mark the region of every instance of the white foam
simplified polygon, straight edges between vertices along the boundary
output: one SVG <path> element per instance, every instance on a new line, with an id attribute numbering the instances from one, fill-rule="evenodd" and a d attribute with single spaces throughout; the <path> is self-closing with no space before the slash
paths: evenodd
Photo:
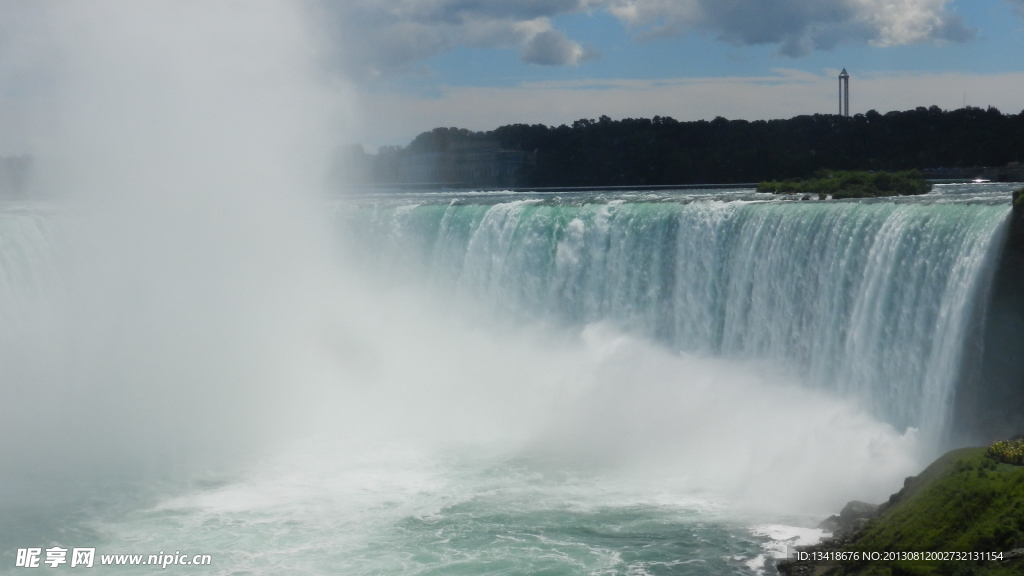
<path id="1" fill-rule="evenodd" d="M 768 557 L 779 559 L 787 557 L 787 549 L 796 546 L 808 546 L 818 544 L 824 538 L 831 536 L 831 533 L 821 529 L 793 526 L 781 524 L 756 525 L 750 529 L 751 533 L 756 536 L 770 538 L 762 545 Z"/>

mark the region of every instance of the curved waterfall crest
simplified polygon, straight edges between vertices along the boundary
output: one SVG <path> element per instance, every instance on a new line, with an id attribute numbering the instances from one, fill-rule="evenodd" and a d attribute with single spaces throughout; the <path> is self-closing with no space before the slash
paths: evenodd
<path id="1" fill-rule="evenodd" d="M 503 312 L 556 318 L 570 326 L 607 321 L 687 353 L 773 361 L 808 384 L 858 399 L 873 413 L 901 429 L 914 427 L 936 441 L 946 433 L 962 356 L 974 319 L 975 301 L 985 295 L 1009 212 L 1005 205 L 863 202 L 840 203 L 735 201 L 548 203 L 536 199 L 511 202 L 349 206 L 341 210 L 346 227 L 363 239 L 358 243 L 379 267 L 385 261 L 394 274 L 425 276 L 462 297 L 482 300 Z"/>
<path id="2" fill-rule="evenodd" d="M 481 303 L 502 317 L 542 318 L 573 327 L 603 321 L 685 353 L 768 362 L 810 386 L 852 398 L 897 429 L 918 428 L 924 438 L 940 444 L 948 432 L 965 354 L 979 330 L 979 320 L 1009 219 L 1008 206 L 962 203 L 700 201 L 687 203 L 625 201 L 570 203 L 532 199 L 490 203 L 461 200 L 449 202 L 384 202 L 341 205 L 338 212 L 351 247 L 376 270 L 421 282 L 424 278 L 461 301 Z M 0 221 L 0 315 L 8 326 L 33 324 L 30 333 L 61 332 L 61 323 L 42 307 L 65 300 L 61 287 L 70 249 L 60 235 L 74 217 L 34 211 L 8 211 Z M 18 340 L 5 347 L 14 367 L 34 340 Z M 57 338 L 38 338 L 40 346 Z"/>

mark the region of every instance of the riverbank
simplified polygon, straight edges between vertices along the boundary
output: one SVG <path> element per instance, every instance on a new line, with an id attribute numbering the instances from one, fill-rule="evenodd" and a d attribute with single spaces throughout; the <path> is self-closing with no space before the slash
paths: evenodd
<path id="1" fill-rule="evenodd" d="M 815 546 L 799 548 L 797 557 L 779 562 L 779 571 L 786 576 L 829 576 L 964 575 L 998 576 L 1024 573 L 1024 467 L 1001 462 L 989 455 L 987 448 L 967 448 L 952 451 L 942 456 L 917 476 L 907 478 L 902 489 L 878 507 L 852 502 L 842 513 L 823 522 L 822 527 L 833 531 L 833 537 Z"/>

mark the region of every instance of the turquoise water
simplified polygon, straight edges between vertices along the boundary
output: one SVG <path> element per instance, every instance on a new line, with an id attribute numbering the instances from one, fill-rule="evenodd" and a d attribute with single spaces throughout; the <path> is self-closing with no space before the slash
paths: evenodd
<path id="1" fill-rule="evenodd" d="M 14 535 L 21 545 L 95 546 L 98 554 L 144 554 L 170 553 L 211 554 L 213 562 L 210 567 L 170 566 L 166 570 L 221 574 L 606 574 L 754 574 L 764 571 L 766 557 L 781 550 L 778 538 L 813 537 L 821 532 L 781 525 L 810 522 L 806 517 L 752 514 L 711 497 L 664 490 L 637 491 L 635 483 L 581 472 L 551 471 L 522 461 L 433 456 L 428 459 L 406 449 L 381 448 L 395 460 L 380 458 L 381 453 L 331 464 L 305 462 L 293 455 L 241 480 L 225 480 L 207 488 L 174 489 L 180 495 L 156 497 L 113 515 L 104 505 L 54 519 L 61 526 L 51 533 Z M 152 573 L 151 567 L 124 565 L 92 568 L 101 573 Z"/>
<path id="2" fill-rule="evenodd" d="M 427 278 L 440 289 L 514 317 L 530 314 L 575 326 L 610 320 L 620 329 L 660 341 L 678 351 L 742 359 L 769 359 L 789 368 L 813 387 L 833 390 L 867 404 L 874 415 L 902 429 L 914 426 L 936 441 L 942 440 L 968 325 L 975 311 L 970 304 L 983 299 L 1006 216 L 1008 187 L 989 187 L 987 198 L 969 187 L 945 187 L 925 201 L 785 202 L 736 191 L 728 201 L 699 194 L 646 194 L 609 198 L 593 194 L 551 198 L 467 198 L 425 194 L 381 199 L 341 210 L 344 227 L 355 234 L 362 259 L 398 278 Z"/>
<path id="3" fill-rule="evenodd" d="M 1008 215 L 1005 186 L 943 187 L 927 198 L 895 202 L 783 202 L 751 193 L 594 193 L 569 196 L 423 193 L 360 197 L 332 203 L 343 254 L 338 279 L 296 275 L 305 268 L 275 268 L 269 251 L 235 267 L 168 244 L 95 241 L 86 217 L 64 208 L 12 203 L 0 213 L 0 355 L 6 367 L 1 475 L 0 572 L 14 572 L 18 548 L 96 547 L 96 574 L 153 573 L 153 566 L 99 566 L 103 555 L 210 554 L 211 566 L 168 565 L 166 571 L 205 574 L 345 574 L 748 575 L 774 572 L 772 557 L 821 535 L 813 526 L 849 499 L 882 500 L 928 459 L 942 435 L 958 363 Z M 96 258 L 95 245 L 131 258 Z"/>

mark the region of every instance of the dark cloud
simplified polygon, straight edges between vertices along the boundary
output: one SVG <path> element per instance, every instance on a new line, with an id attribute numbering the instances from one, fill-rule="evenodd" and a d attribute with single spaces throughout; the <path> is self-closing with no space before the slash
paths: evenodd
<path id="1" fill-rule="evenodd" d="M 759 0 L 616 0 L 609 5 L 610 11 L 635 28 L 640 35 L 677 34 L 692 30 L 702 30 L 716 33 L 720 39 L 739 45 L 777 44 L 780 53 L 790 56 L 801 56 L 816 50 L 827 50 L 843 43 L 868 43 L 879 46 L 901 45 L 932 41 L 967 41 L 973 37 L 974 31 L 965 26 L 958 16 L 947 11 L 946 6 L 952 0 L 777 0 L 770 2 Z"/>
<path id="2" fill-rule="evenodd" d="M 692 25 L 716 31 L 722 39 L 737 45 L 778 44 L 780 53 L 791 56 L 802 56 L 816 49 L 829 49 L 845 39 L 857 36 L 865 28 L 857 24 L 849 7 L 840 2 L 785 0 L 771 3 L 771 10 L 765 10 L 765 3 L 745 0 L 727 2 L 700 2 L 701 17 Z"/>

